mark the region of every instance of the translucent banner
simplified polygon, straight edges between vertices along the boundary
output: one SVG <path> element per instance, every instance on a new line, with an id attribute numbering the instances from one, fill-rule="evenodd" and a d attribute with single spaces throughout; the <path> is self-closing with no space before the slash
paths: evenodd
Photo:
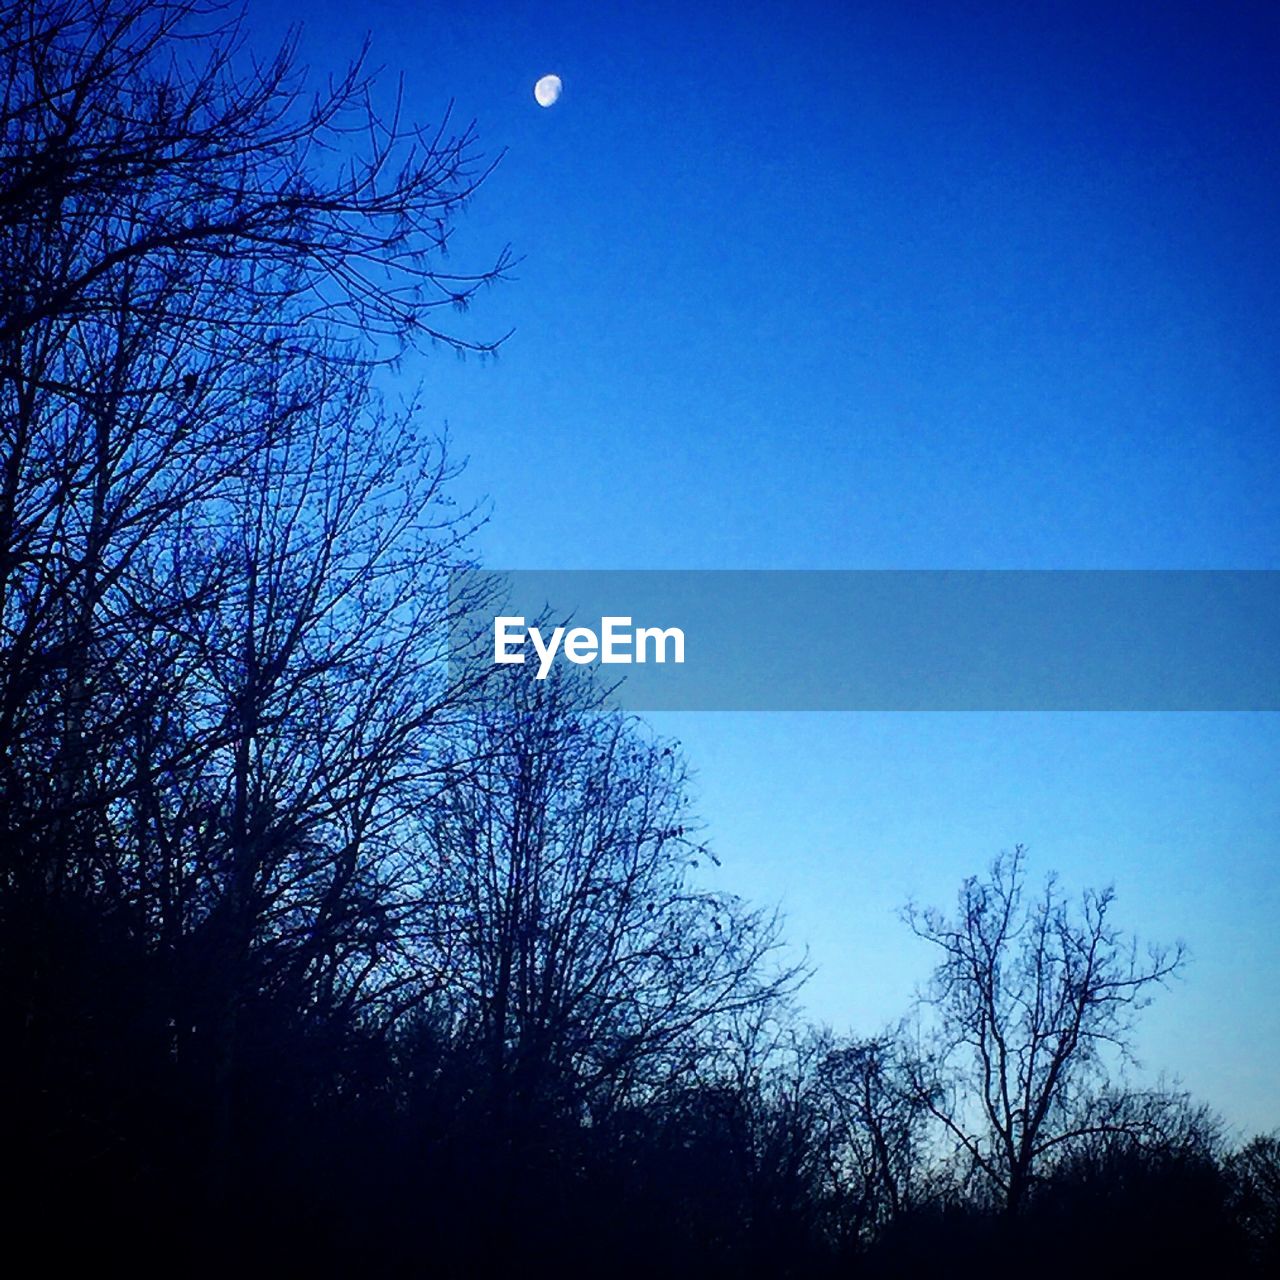
<path id="1" fill-rule="evenodd" d="M 525 679 L 546 679 L 559 667 L 591 667 L 615 689 L 615 701 L 631 710 L 1140 711 L 1280 710 L 1280 571 L 470 571 L 454 573 L 451 583 L 458 619 L 451 636 L 451 663 L 505 666 Z"/>

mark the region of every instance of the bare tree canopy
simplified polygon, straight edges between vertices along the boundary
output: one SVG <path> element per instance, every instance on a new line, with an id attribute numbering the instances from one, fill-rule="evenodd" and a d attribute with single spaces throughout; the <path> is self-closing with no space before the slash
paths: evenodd
<path id="1" fill-rule="evenodd" d="M 728 895 L 699 887 L 695 869 L 714 855 L 695 836 L 685 765 L 675 745 L 653 739 L 641 725 L 610 709 L 600 691 L 571 671 L 538 683 L 510 673 L 492 683 L 465 757 L 476 762 L 464 781 L 444 792 L 429 813 L 443 923 L 437 934 L 447 947 L 440 963 L 453 974 L 485 1069 L 522 1099 L 549 1108 L 600 1108 L 635 1099 L 696 1069 L 725 1020 L 748 1009 L 772 1008 L 802 977 L 801 966 L 779 963 L 779 920 Z"/>
<path id="2" fill-rule="evenodd" d="M 917 1093 L 1014 1212 L 1023 1204 L 1039 1161 L 1050 1151 L 1094 1129 L 1126 1121 L 1097 1114 L 1091 1106 L 1092 1091 L 1105 1077 L 1111 1055 L 1129 1055 L 1136 1018 L 1157 988 L 1181 969 L 1183 947 L 1141 946 L 1111 921 L 1115 890 L 1086 890 L 1073 905 L 1050 874 L 1039 893 L 1027 892 L 1024 848 L 995 859 L 986 878 L 970 877 L 963 883 L 954 917 L 933 909 L 908 908 L 906 918 L 915 933 L 942 951 L 925 1004 L 937 1020 L 925 1056 L 917 1066 Z"/>
<path id="3" fill-rule="evenodd" d="M 297 65 L 295 37 L 264 63 L 253 56 L 235 10 L 220 4 L 16 0 L 0 9 L 0 783 L 3 912 L 26 941 L 6 953 L 28 1025 L 38 1026 L 61 920 L 88 910 L 110 918 L 145 958 L 141 1019 L 168 1047 L 169 1062 L 210 1096 L 211 1179 L 219 1196 L 229 1161 L 235 1081 L 246 1070 L 244 1022 L 263 1011 L 340 1036 L 391 1022 L 433 982 L 413 946 L 426 852 L 406 816 L 440 784 L 440 739 L 476 679 L 445 670 L 449 570 L 465 562 L 474 516 L 453 506 L 445 488 L 456 470 L 413 399 L 389 408 L 374 386 L 374 369 L 412 343 L 488 352 L 501 340 L 471 337 L 443 322 L 506 269 L 507 251 L 472 273 L 444 262 L 458 212 L 493 167 L 476 153 L 474 130 L 404 125 L 397 102 L 384 114 L 362 57 L 316 92 Z"/>
<path id="4" fill-rule="evenodd" d="M 478 288 L 499 278 L 511 259 L 507 249 L 478 271 L 450 270 L 443 263 L 457 212 L 493 168 L 477 154 L 474 127 L 452 130 L 447 109 L 433 128 L 404 124 L 398 95 L 389 113 L 378 111 L 364 53 L 317 92 L 297 64 L 296 34 L 265 62 L 250 56 L 237 12 L 231 5 L 140 0 L 8 0 L 0 14 L 4 40 L 0 53 L 0 124 L 7 163 L 0 179 L 0 220 L 26 232 L 15 247 L 30 253 L 22 274 L 7 259 L 0 341 L 6 342 L 53 318 L 110 313 L 115 282 L 146 264 L 153 284 L 137 302 L 177 322 L 216 289 L 226 321 L 245 331 L 322 319 L 363 338 L 375 333 L 414 343 L 433 339 L 461 349 L 492 350 L 501 339 L 464 338 L 434 318 L 439 308 L 465 308 Z M 187 300 L 174 316 L 175 289 Z"/>

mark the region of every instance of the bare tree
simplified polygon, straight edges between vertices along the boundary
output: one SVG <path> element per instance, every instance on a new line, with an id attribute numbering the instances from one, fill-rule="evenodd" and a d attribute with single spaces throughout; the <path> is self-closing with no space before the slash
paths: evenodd
<path id="1" fill-rule="evenodd" d="M 919 1185 L 924 1181 L 930 1155 L 928 1147 L 929 1108 L 917 1089 L 909 1049 L 900 1035 L 889 1031 L 880 1035 L 828 1047 L 818 1070 L 828 1119 L 826 1145 L 832 1165 L 832 1184 L 842 1192 L 842 1221 L 854 1239 L 869 1238 L 914 1204 Z"/>
<path id="2" fill-rule="evenodd" d="M 45 770 L 54 754 L 64 808 L 84 792 L 82 735 L 92 665 L 114 650 L 90 640 L 130 631 L 119 611 L 121 577 L 196 497 L 206 502 L 262 443 L 247 421 L 272 396 L 282 369 L 328 364 L 362 378 L 360 367 L 393 357 L 407 343 L 441 342 L 461 350 L 491 351 L 501 339 L 481 339 L 436 319 L 440 309 L 464 310 L 478 289 L 502 276 L 509 254 L 472 273 L 449 268 L 444 260 L 457 212 L 492 168 L 476 157 L 474 130 L 420 129 L 376 110 L 373 80 L 360 59 L 313 97 L 297 69 L 294 39 L 264 63 L 249 57 L 234 11 L 220 4 L 134 0 L 7 0 L 0 9 L 0 610 L 0 733 L 16 754 L 29 749 Z M 44 694 L 53 686 L 63 691 L 57 745 L 45 740 L 54 730 Z"/>
<path id="3" fill-rule="evenodd" d="M 394 1019 L 423 977 L 405 920 L 419 905 L 420 829 L 403 818 L 438 782 L 438 735 L 470 682 L 450 680 L 441 659 L 451 608 L 445 582 L 475 522 L 448 506 L 444 444 L 414 425 L 422 406 L 389 411 L 374 392 L 374 370 L 413 343 L 489 352 L 502 340 L 476 337 L 457 313 L 508 264 L 506 251 L 475 272 L 444 261 L 457 212 L 492 168 L 475 154 L 474 130 L 405 126 L 395 104 L 381 114 L 362 58 L 315 95 L 297 68 L 294 38 L 264 63 L 251 57 L 233 9 L 183 0 L 0 1 L 0 763 L 0 905 L 33 939 L 23 975 L 31 1026 L 51 962 L 43 918 L 80 904 L 125 922 L 165 989 L 150 1014 L 172 1031 L 171 1056 L 210 1059 L 224 1148 L 239 1014 L 247 1000 L 273 999 L 299 1021 Z M 201 972 L 179 998 L 179 975 Z"/>
<path id="4" fill-rule="evenodd" d="M 683 761 L 673 744 L 652 740 L 637 723 L 603 706 L 600 694 L 571 672 L 539 682 L 506 673 L 463 756 L 479 762 L 467 781 L 445 792 L 427 814 L 440 875 L 438 939 L 442 964 L 465 995 L 461 1016 L 503 1106 L 606 1110 L 693 1069 L 709 1048 L 711 1029 L 735 1012 L 770 1004 L 795 983 L 796 969 L 773 963 L 779 943 L 777 919 L 696 884 L 695 868 L 711 854 L 693 835 Z"/>
<path id="5" fill-rule="evenodd" d="M 432 130 L 403 124 L 397 102 L 386 115 L 375 110 L 373 80 L 361 56 L 317 94 L 298 74 L 295 34 L 265 63 L 247 54 L 236 10 L 217 2 L 126 0 L 8 0 L 0 11 L 0 120 L 7 161 L 0 185 L 0 221 L 18 229 L 33 271 L 7 280 L 0 340 L 23 334 L 56 317 L 92 315 L 120 276 L 139 263 L 172 265 L 183 283 L 234 260 L 241 267 L 220 277 L 228 318 L 245 332 L 288 316 L 295 326 L 322 317 L 365 339 L 372 333 L 491 351 L 497 342 L 467 338 L 431 319 L 438 308 L 464 308 L 479 287 L 499 277 L 509 255 L 477 273 L 447 271 L 438 260 L 447 248 L 455 214 L 493 166 L 478 164 L 473 127 L 451 133 L 447 116 Z M 184 309 L 169 295 L 165 315 Z"/>
<path id="6" fill-rule="evenodd" d="M 1280 1133 L 1256 1135 L 1227 1161 L 1226 1167 L 1230 1183 L 1234 1211 L 1247 1239 L 1251 1257 L 1261 1272 L 1274 1268 L 1280 1260 Z"/>
<path id="7" fill-rule="evenodd" d="M 931 1041 L 915 1069 L 916 1095 L 940 1121 L 977 1172 L 989 1182 L 1010 1214 L 1020 1210 L 1045 1155 L 1091 1131 L 1131 1123 L 1125 1116 L 1100 1114 L 1091 1103 L 1113 1057 L 1128 1057 L 1136 1018 L 1155 990 L 1179 970 L 1185 957 L 1182 946 L 1141 948 L 1111 922 L 1114 890 L 1086 890 L 1075 906 L 1065 897 L 1052 874 L 1034 897 L 1026 893 L 1024 849 L 996 858 L 986 879 L 971 877 L 962 885 L 954 918 L 934 909 L 908 908 L 904 917 L 916 933 L 942 951 L 925 1004 L 934 1017 Z"/>
<path id="8" fill-rule="evenodd" d="M 384 751 L 364 757 L 386 777 L 385 745 L 439 699 L 417 689 L 418 710 L 406 712 L 408 669 L 420 686 L 426 651 L 440 642 L 442 571 L 468 522 L 441 518 L 440 485 L 450 472 L 434 442 L 375 405 L 369 371 L 409 342 L 434 341 L 482 352 L 496 345 L 441 325 L 437 308 L 464 308 L 477 289 L 501 276 L 508 255 L 474 274 L 447 269 L 443 260 L 456 213 L 491 168 L 475 156 L 473 131 L 421 130 L 375 110 L 373 81 L 359 60 L 314 97 L 297 69 L 293 39 L 264 64 L 249 57 L 235 12 L 223 5 L 133 0 L 9 0 L 0 7 L 0 652 L 0 818 L 7 834 L 0 878 L 28 897 L 172 884 L 151 865 L 161 829 L 186 822 L 201 768 L 261 726 L 265 699 L 280 699 L 299 668 L 318 681 L 317 644 L 330 645 L 326 671 L 346 673 L 346 705 L 314 693 L 310 710 L 345 722 L 348 739 L 384 724 Z M 117 805 L 131 796 L 138 871 L 125 872 Z M 162 778 L 187 798 L 173 810 L 156 789 Z M 356 670 L 365 681 L 363 715 L 353 708 Z M 397 730 L 386 729 L 386 708 L 399 699 Z M 296 688 L 286 723 L 301 723 Z"/>

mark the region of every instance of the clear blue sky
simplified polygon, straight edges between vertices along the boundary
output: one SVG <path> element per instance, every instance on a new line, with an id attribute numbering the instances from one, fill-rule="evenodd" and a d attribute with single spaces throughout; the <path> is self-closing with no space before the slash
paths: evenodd
<path id="1" fill-rule="evenodd" d="M 304 19 L 306 57 L 321 71 L 372 32 L 375 61 L 405 72 L 407 113 L 434 120 L 448 98 L 506 158 L 468 211 L 455 246 L 460 266 L 510 240 L 523 258 L 516 281 L 483 297 L 469 323 L 486 335 L 517 327 L 497 362 L 458 361 L 445 352 L 407 367 L 471 464 L 459 494 L 491 496 L 494 515 L 479 544 L 489 566 L 543 568 L 1280 568 L 1280 8 L 1273 4 L 524 4 L 249 0 L 251 23 L 266 38 Z M 807 995 L 815 1018 L 867 1032 L 901 1014 L 930 960 L 894 915 L 907 895 L 943 903 L 999 849 L 1027 842 L 1036 874 L 1055 867 L 1073 887 L 1115 881 L 1121 921 L 1150 937 L 1186 939 L 1193 956 L 1185 978 L 1148 1012 L 1138 1047 L 1148 1070 L 1172 1073 L 1246 1131 L 1280 1125 L 1280 718 L 1266 715 L 831 715 L 654 716 L 688 746 L 726 887 L 782 905 L 820 970 Z M 565 96 L 549 111 L 533 103 L 532 83 L 547 71 L 563 76 Z"/>

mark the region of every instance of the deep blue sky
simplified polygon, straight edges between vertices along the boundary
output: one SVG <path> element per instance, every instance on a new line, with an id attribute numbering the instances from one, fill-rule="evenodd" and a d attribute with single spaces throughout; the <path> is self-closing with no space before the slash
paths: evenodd
<path id="1" fill-rule="evenodd" d="M 251 24 L 267 38 L 302 19 L 306 57 L 323 71 L 372 32 L 375 61 L 405 72 L 408 114 L 434 120 L 447 99 L 505 159 L 466 214 L 454 251 L 464 267 L 509 239 L 523 258 L 514 282 L 483 297 L 469 323 L 485 334 L 518 329 L 497 362 L 458 361 L 445 352 L 406 367 L 471 463 L 459 494 L 491 496 L 494 515 L 479 544 L 489 566 L 544 568 L 1280 568 L 1280 6 L 1222 4 L 508 4 L 250 0 Z M 961 878 L 1018 840 L 1030 844 L 1034 873 L 1057 867 L 1069 885 L 1116 882 L 1121 921 L 1155 938 L 1185 937 L 1194 957 L 1185 979 L 1148 1012 L 1139 1047 L 1147 1068 L 1172 1073 L 1246 1130 L 1280 1124 L 1280 726 L 1272 715 L 936 715 L 654 716 L 689 747 L 726 886 L 787 908 L 791 934 L 821 967 L 807 1004 L 834 1026 L 871 1032 L 903 1011 L 930 958 L 894 917 L 907 895 L 949 903 Z M 566 83 L 558 106 L 538 109 L 531 86 L 552 70 Z"/>

